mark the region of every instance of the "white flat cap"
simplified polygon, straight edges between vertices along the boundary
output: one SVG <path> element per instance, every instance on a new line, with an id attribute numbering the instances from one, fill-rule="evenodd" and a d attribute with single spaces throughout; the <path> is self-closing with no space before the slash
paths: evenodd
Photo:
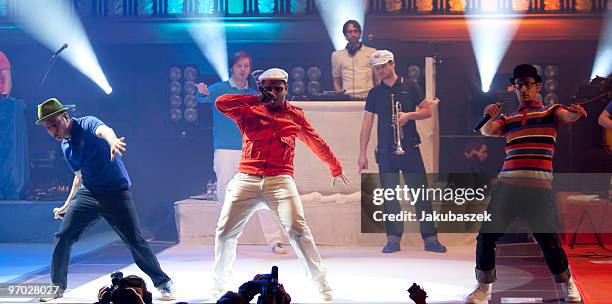
<path id="1" fill-rule="evenodd" d="M 259 81 L 268 80 L 281 80 L 287 82 L 288 78 L 288 73 L 282 69 L 276 68 L 271 68 L 262 73 L 258 78 Z"/>
<path id="2" fill-rule="evenodd" d="M 371 65 L 374 66 L 384 64 L 390 61 L 394 61 L 394 54 L 387 50 L 378 50 L 370 56 Z"/>

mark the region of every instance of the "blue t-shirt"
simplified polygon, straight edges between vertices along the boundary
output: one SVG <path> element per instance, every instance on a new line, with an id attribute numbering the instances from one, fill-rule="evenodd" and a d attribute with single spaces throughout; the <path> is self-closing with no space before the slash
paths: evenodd
<path id="1" fill-rule="evenodd" d="M 129 189 L 131 182 L 120 156 L 116 155 L 114 161 L 110 161 L 110 147 L 106 140 L 97 137 L 95 133 L 96 129 L 104 123 L 97 118 L 92 116 L 87 116 L 79 118 L 71 118 L 72 122 L 71 138 L 62 140 L 61 147 L 66 160 L 73 171 L 81 171 L 84 186 L 90 190 L 106 190 Z"/>
<path id="2" fill-rule="evenodd" d="M 209 95 L 204 97 L 199 94 L 198 93 L 196 98 L 199 103 L 213 103 L 212 109 L 213 121 L 213 145 L 215 149 L 242 150 L 242 136 L 238 127 L 235 122 L 217 110 L 214 104 L 217 98 L 223 95 L 228 94 L 257 95 L 257 91 L 251 88 L 243 90 L 232 87 L 228 81 L 224 81 L 222 82 L 218 82 L 208 87 Z"/>
<path id="3" fill-rule="evenodd" d="M 611 102 L 607 105 L 606 110 L 608 113 L 608 114 L 612 115 L 612 102 Z"/>

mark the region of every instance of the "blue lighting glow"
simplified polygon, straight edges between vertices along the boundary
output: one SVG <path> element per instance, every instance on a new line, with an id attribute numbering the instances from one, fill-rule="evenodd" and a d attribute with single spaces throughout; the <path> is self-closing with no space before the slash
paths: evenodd
<path id="1" fill-rule="evenodd" d="M 212 14 L 215 12 L 214 9 L 214 0 L 198 0 L 196 6 L 196 10 L 198 14 Z"/>
<path id="2" fill-rule="evenodd" d="M 196 23 L 191 23 L 187 30 L 205 57 L 215 70 L 220 79 L 223 81 L 229 80 L 229 73 L 225 25 L 222 19 L 214 19 L 208 18 Z"/>
<path id="3" fill-rule="evenodd" d="M 591 75 L 591 80 L 597 76 L 606 77 L 612 73 L 612 11 L 608 10 L 606 14 L 606 18 L 604 22 L 604 28 L 602 28 L 600 39 L 597 52 L 595 58 Z"/>
<path id="4" fill-rule="evenodd" d="M 275 4 L 276 1 L 274 0 L 259 0 L 258 3 L 258 9 L 260 13 L 268 14 L 274 12 Z"/>
<path id="5" fill-rule="evenodd" d="M 181 14 L 183 13 L 184 1 L 185 0 L 167 0 L 167 10 L 168 14 Z"/>
<path id="6" fill-rule="evenodd" d="M 8 0 L 0 0 L 0 16 L 7 16 L 8 12 L 7 4 Z"/>
<path id="7" fill-rule="evenodd" d="M 471 41 L 477 64 L 481 80 L 482 91 L 487 92 L 501 62 L 515 34 L 519 24 L 519 20 L 516 16 L 511 17 L 505 16 L 468 16 L 466 20 L 471 38 Z"/>
<path id="8" fill-rule="evenodd" d="M 315 0 L 318 9 L 334 47 L 337 50 L 343 49 L 347 42 L 342 31 L 343 24 L 347 21 L 352 19 L 357 20 L 361 25 L 363 34 L 366 5 L 366 0 L 347 0 L 343 1 L 327 0 Z"/>

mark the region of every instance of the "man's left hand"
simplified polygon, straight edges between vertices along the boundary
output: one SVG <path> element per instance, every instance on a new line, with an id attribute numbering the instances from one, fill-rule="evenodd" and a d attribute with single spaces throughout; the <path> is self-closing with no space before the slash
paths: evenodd
<path id="1" fill-rule="evenodd" d="M 587 117 L 588 114 L 587 113 L 583 107 L 581 105 L 577 104 L 574 103 L 569 106 L 565 106 L 566 110 L 572 113 L 576 113 L 582 116 Z"/>
<path id="2" fill-rule="evenodd" d="M 411 118 L 411 113 L 401 112 L 399 114 L 399 125 L 402 127 L 409 121 L 413 118 Z"/>
<path id="3" fill-rule="evenodd" d="M 332 188 L 338 180 L 344 184 L 349 190 L 350 188 L 349 184 L 350 185 L 352 183 L 346 174 L 344 172 L 339 175 L 334 177 L 333 178 L 331 184 Z"/>
<path id="4" fill-rule="evenodd" d="M 118 154 L 123 157 L 123 152 L 127 151 L 126 150 L 126 146 L 125 139 L 126 138 L 122 137 L 115 140 L 115 141 L 111 147 L 111 152 L 110 150 L 111 156 L 111 160 L 112 162 L 115 158 L 116 154 Z"/>

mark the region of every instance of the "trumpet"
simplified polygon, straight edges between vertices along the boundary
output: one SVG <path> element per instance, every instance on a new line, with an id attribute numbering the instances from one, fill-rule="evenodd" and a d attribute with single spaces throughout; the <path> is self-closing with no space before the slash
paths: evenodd
<path id="1" fill-rule="evenodd" d="M 399 116 L 402 111 L 402 107 L 399 101 L 396 102 L 394 94 L 391 94 L 392 118 L 392 125 L 394 138 L 394 142 L 395 150 L 393 153 L 397 155 L 404 155 L 405 152 L 402 147 L 401 140 L 403 137 L 403 131 L 401 126 L 399 122 Z"/>

